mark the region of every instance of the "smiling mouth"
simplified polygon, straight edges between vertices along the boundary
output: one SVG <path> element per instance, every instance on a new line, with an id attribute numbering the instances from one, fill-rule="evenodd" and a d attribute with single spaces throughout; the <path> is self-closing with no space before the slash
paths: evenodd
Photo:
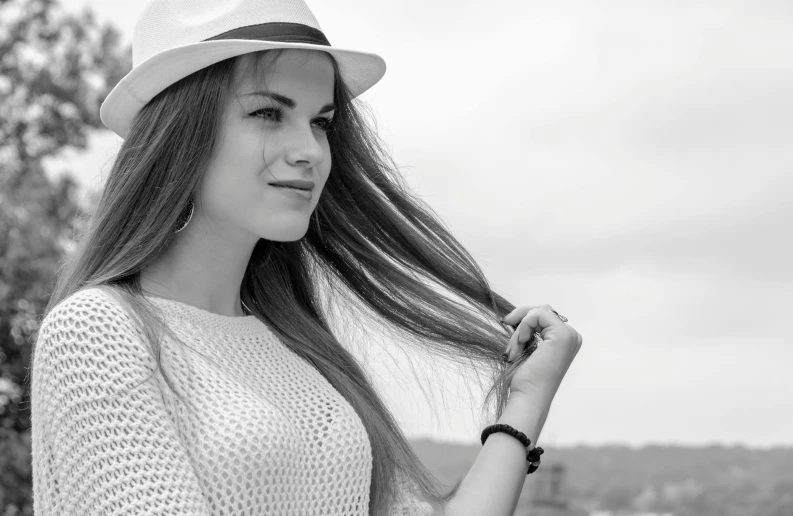
<path id="1" fill-rule="evenodd" d="M 274 181 L 267 184 L 275 187 L 286 188 L 303 191 L 312 191 L 316 185 L 314 181 L 295 179 L 288 180 L 284 180 Z"/>
<path id="2" fill-rule="evenodd" d="M 281 188 L 290 189 L 301 191 L 310 192 L 313 190 L 306 188 L 302 188 L 291 186 L 282 185 L 276 184 L 269 185 L 277 188 Z"/>
<path id="3" fill-rule="evenodd" d="M 280 184 L 270 184 L 270 186 L 280 189 L 287 197 L 291 197 L 296 199 L 300 199 L 304 201 L 311 201 L 313 198 L 313 189 L 305 188 L 301 188 L 297 186 L 291 186 Z"/>

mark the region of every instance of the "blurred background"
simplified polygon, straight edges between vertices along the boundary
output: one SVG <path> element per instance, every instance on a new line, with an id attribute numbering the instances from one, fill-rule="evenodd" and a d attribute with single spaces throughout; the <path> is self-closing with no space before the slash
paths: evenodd
<path id="1" fill-rule="evenodd" d="M 307 1 L 333 46 L 376 52 L 389 64 L 384 79 L 361 97 L 410 186 L 431 205 L 481 265 L 496 290 L 517 305 L 552 304 L 584 336 L 584 344 L 557 395 L 538 444 L 546 449 L 541 470 L 527 478 L 516 514 L 793 516 L 793 340 L 789 333 L 793 301 L 793 3 L 773 0 L 604 1 L 455 0 L 380 2 L 359 0 Z M 99 123 L 97 108 L 111 87 L 130 69 L 133 26 L 145 3 L 107 0 L 0 0 L 0 516 L 32 514 L 30 483 L 30 409 L 28 371 L 31 336 L 46 305 L 54 274 L 80 225 L 77 214 L 90 211 L 122 140 Z M 384 335 L 377 346 L 357 347 L 418 453 L 439 479 L 450 482 L 466 472 L 478 452 L 480 428 L 492 422 L 482 408 L 486 386 L 467 373 L 395 352 Z"/>

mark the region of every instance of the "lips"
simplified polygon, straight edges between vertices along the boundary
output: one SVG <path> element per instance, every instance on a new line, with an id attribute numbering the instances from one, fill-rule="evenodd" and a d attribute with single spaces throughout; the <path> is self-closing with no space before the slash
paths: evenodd
<path id="1" fill-rule="evenodd" d="M 312 191 L 316 185 L 313 181 L 299 180 L 289 180 L 287 181 L 280 181 L 269 183 L 268 184 L 272 186 L 278 187 L 282 187 L 291 188 L 308 191 Z"/>

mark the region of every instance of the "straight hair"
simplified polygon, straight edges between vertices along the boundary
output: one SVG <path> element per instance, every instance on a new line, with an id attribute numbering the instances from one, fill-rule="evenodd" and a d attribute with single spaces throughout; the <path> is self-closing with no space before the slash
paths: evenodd
<path id="1" fill-rule="evenodd" d="M 510 336 L 499 320 L 516 307 L 492 290 L 479 266 L 430 208 L 408 188 L 375 131 L 364 118 L 363 103 L 353 98 L 333 57 L 335 117 L 328 135 L 333 166 L 304 237 L 292 243 L 259 239 L 253 250 L 241 284 L 240 298 L 249 310 L 275 333 L 289 349 L 315 367 L 352 406 L 368 431 L 373 457 L 369 515 L 387 515 L 398 497 L 402 477 L 413 494 L 431 504 L 435 514 L 444 514 L 444 507 L 457 491 L 463 478 L 450 488 L 443 489 L 419 459 L 360 364 L 331 329 L 331 315 L 340 299 L 375 319 L 419 351 L 464 365 L 474 375 L 489 371 L 491 385 L 482 407 L 486 408 L 495 397 L 495 417 L 500 417 L 507 401 L 510 380 L 523 359 L 507 365 L 501 357 Z M 120 148 L 96 206 L 74 248 L 61 266 L 44 316 L 77 290 L 95 287 L 108 289 L 127 309 L 153 351 L 163 378 L 178 395 L 161 364 L 161 340 L 165 334 L 179 341 L 141 290 L 140 273 L 166 250 L 199 187 L 219 137 L 220 123 L 232 89 L 235 66 L 258 74 L 265 57 L 278 58 L 284 48 L 227 59 L 192 74 L 165 89 L 143 107 Z"/>

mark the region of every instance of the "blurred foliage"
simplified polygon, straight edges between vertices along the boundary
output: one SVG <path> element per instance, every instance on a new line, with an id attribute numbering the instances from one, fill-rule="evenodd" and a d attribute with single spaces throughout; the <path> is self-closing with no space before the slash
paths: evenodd
<path id="1" fill-rule="evenodd" d="M 48 301 L 57 267 L 72 243 L 79 208 L 75 201 L 76 185 L 67 175 L 57 182 L 49 180 L 41 163 L 44 158 L 58 155 L 63 148 L 85 149 L 87 130 L 100 127 L 99 106 L 111 88 L 131 68 L 131 49 L 122 47 L 119 33 L 112 26 L 99 24 L 92 13 L 86 10 L 78 14 L 64 11 L 54 0 L 0 0 L 0 515 L 32 514 L 31 489 L 29 366 L 32 346 L 31 337 L 38 325 Z"/>

